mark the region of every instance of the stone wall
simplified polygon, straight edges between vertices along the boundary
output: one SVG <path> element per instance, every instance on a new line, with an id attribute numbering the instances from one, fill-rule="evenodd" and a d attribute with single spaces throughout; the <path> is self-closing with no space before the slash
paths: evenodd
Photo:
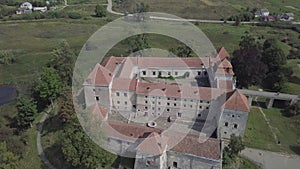
<path id="1" fill-rule="evenodd" d="M 248 112 L 237 111 L 225 109 L 224 110 L 220 120 L 218 129 L 218 133 L 221 138 L 230 139 L 230 135 L 233 134 L 234 134 L 237 136 L 243 136 L 245 129 L 248 117 Z"/>
<path id="2" fill-rule="evenodd" d="M 172 151 L 167 151 L 167 168 L 170 169 L 176 168 L 185 169 L 221 169 L 221 160 L 212 160 L 197 156 L 189 154 L 185 154 Z"/>

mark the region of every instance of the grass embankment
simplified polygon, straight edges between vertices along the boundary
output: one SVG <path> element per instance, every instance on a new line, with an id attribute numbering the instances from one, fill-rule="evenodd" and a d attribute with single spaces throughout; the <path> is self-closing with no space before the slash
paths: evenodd
<path id="1" fill-rule="evenodd" d="M 127 11 L 133 11 L 136 2 L 142 2 L 149 5 L 151 12 L 161 12 L 168 13 L 179 16 L 185 18 L 208 19 L 214 19 L 218 20 L 226 18 L 230 16 L 238 14 L 238 12 L 249 7 L 250 9 L 257 8 L 265 8 L 269 9 L 270 13 L 274 13 L 281 14 L 287 12 L 293 12 L 295 15 L 297 20 L 300 20 L 300 1 L 296 0 L 286 0 L 282 1 L 276 0 L 263 0 L 265 1 L 258 0 L 254 0 L 250 1 L 246 0 L 227 0 L 223 1 L 217 0 L 190 0 L 186 1 L 170 0 L 130 0 L 126 5 Z M 124 8 L 116 3 L 114 3 L 113 9 L 122 12 L 124 11 Z"/>
<path id="2" fill-rule="evenodd" d="M 252 108 L 249 114 L 248 120 L 245 132 L 244 141 L 246 146 L 256 148 L 263 149 L 271 151 L 281 152 L 295 154 L 300 154 L 300 134 L 299 130 L 300 118 L 298 117 L 291 117 L 289 118 L 282 115 L 280 109 L 273 108 L 269 109 L 263 109 L 263 111 L 270 122 L 270 124 L 273 128 L 273 130 L 281 144 L 277 144 L 277 143 L 267 123 L 258 108 Z"/>

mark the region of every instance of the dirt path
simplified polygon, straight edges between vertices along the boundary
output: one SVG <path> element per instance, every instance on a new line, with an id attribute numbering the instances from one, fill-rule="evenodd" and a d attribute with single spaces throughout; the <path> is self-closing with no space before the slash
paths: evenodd
<path id="1" fill-rule="evenodd" d="M 52 109 L 50 108 L 51 109 L 47 110 L 41 119 L 38 125 L 37 143 L 37 145 L 38 153 L 41 159 L 44 163 L 49 169 L 56 169 L 50 162 L 47 158 L 45 154 L 44 153 L 43 148 L 41 144 L 41 136 L 43 125 L 45 121 Z"/>

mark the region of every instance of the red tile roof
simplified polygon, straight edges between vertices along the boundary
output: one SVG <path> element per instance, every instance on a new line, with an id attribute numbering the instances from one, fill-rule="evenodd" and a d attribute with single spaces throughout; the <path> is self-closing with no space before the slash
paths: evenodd
<path id="1" fill-rule="evenodd" d="M 167 145 L 167 141 L 168 141 L 167 137 L 166 137 L 155 132 L 152 132 L 151 134 L 138 145 L 136 149 L 145 153 L 147 153 L 153 155 L 161 155 L 166 149 Z"/>
<path id="2" fill-rule="evenodd" d="M 225 58 L 219 65 L 218 67 L 221 68 L 232 68 L 232 64 L 229 62 L 227 58 Z"/>
<path id="3" fill-rule="evenodd" d="M 96 64 L 95 68 L 92 71 L 87 78 L 85 83 L 88 84 L 101 85 L 108 86 L 112 78 L 112 72 L 107 69 L 101 65 L 100 64 Z"/>
<path id="4" fill-rule="evenodd" d="M 107 122 L 109 123 L 105 122 L 104 121 L 104 125 L 106 125 L 106 133 L 108 136 L 112 136 L 125 139 L 131 140 L 135 140 L 139 138 L 145 138 L 150 134 L 153 132 L 155 132 L 161 134 L 163 130 L 155 128 L 151 128 L 144 126 L 137 125 L 131 124 L 127 124 L 119 122 L 111 121 Z M 114 130 L 110 130 L 111 127 Z"/>
<path id="5" fill-rule="evenodd" d="M 101 66 L 102 65 L 107 69 L 112 72 L 114 72 L 115 69 L 117 65 L 123 62 L 125 58 L 126 57 L 116 57 L 112 56 L 107 58 L 102 62 Z"/>
<path id="6" fill-rule="evenodd" d="M 232 69 L 233 68 L 217 68 L 216 72 L 215 73 L 215 74 L 220 75 L 224 75 L 229 74 L 230 75 L 234 75 L 234 73 Z"/>
<path id="7" fill-rule="evenodd" d="M 114 78 L 112 84 L 112 89 L 115 90 L 124 90 L 135 91 L 136 89 L 137 80 L 135 79 L 126 79 L 118 78 Z"/>
<path id="8" fill-rule="evenodd" d="M 245 95 L 244 95 L 237 90 L 235 90 L 227 93 L 227 97 L 226 101 L 224 105 L 224 108 L 227 109 L 241 111 L 246 112 L 250 112 L 250 108 L 248 104 L 248 101 Z"/>
<path id="9" fill-rule="evenodd" d="M 230 58 L 230 56 L 224 47 L 223 47 L 219 50 L 218 54 L 218 58 L 219 56 L 220 60 L 222 60 L 226 58 Z"/>
<path id="10" fill-rule="evenodd" d="M 170 149 L 173 151 L 182 153 L 195 155 L 197 156 L 204 157 L 212 159 L 219 160 L 221 159 L 221 150 L 220 141 L 217 139 L 212 138 L 208 138 L 204 143 L 200 143 L 199 141 L 199 137 L 192 135 L 187 135 L 184 139 L 180 141 L 177 145 Z"/>
<path id="11" fill-rule="evenodd" d="M 114 130 L 109 129 L 105 132 L 108 136 L 128 140 L 135 141 L 139 138 L 143 139 L 143 141 L 138 145 L 137 149 L 144 152 L 155 155 L 161 154 L 166 147 L 169 141 L 173 141 L 162 135 L 163 130 L 155 128 L 151 128 L 144 126 L 108 121 L 110 122 L 103 122 L 103 125 L 107 127 L 105 129 L 109 128 L 108 126 L 112 127 Z M 199 137 L 194 135 L 189 134 L 183 138 L 180 142 L 171 149 L 171 151 L 199 156 L 202 157 L 218 160 L 220 159 L 220 140 L 212 138 L 208 138 L 204 143 L 199 143 Z M 144 139 L 143 138 L 148 138 Z"/>
<path id="12" fill-rule="evenodd" d="M 93 105 L 88 108 L 91 112 L 92 113 L 95 115 L 100 115 L 101 119 L 106 119 L 108 114 L 108 110 L 106 108 L 99 105 Z"/>
<path id="13" fill-rule="evenodd" d="M 219 96 L 226 91 L 222 89 L 211 88 L 207 87 L 193 87 L 189 86 L 171 85 L 170 84 L 154 83 L 140 82 L 137 84 L 136 93 L 138 94 L 167 97 L 182 98 L 198 99 L 205 100 L 209 100 L 214 99 Z"/>

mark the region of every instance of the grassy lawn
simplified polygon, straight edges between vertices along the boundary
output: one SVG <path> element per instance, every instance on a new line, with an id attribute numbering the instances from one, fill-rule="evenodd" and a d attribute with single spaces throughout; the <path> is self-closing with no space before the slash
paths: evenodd
<path id="1" fill-rule="evenodd" d="M 262 109 L 266 115 L 266 117 L 270 120 L 270 124 L 273 128 L 278 138 L 278 140 L 282 143 L 278 145 L 271 132 L 271 131 L 258 108 L 252 108 L 248 118 L 244 139 L 246 146 L 256 148 L 268 150 L 273 151 L 278 151 L 288 153 L 296 154 L 300 154 L 299 149 L 300 146 L 299 117 L 293 118 L 289 118 L 282 116 L 280 109 L 270 108 L 272 109 Z"/>
<path id="2" fill-rule="evenodd" d="M 300 59 L 292 59 L 288 60 L 288 61 L 287 65 L 293 69 L 293 73 L 292 77 L 288 79 L 288 83 L 285 85 L 287 85 L 286 89 L 283 90 L 283 92 L 287 93 L 296 94 L 300 94 L 300 69 L 298 65 L 297 65 L 300 61 Z"/>
<path id="3" fill-rule="evenodd" d="M 241 9 L 246 9 L 248 6 L 250 9 L 257 8 L 268 8 L 271 13 L 277 13 L 279 14 L 287 12 L 292 12 L 296 15 L 296 19 L 300 20 L 300 2 L 297 0 L 283 0 L 285 1 L 277 0 L 263 0 L 265 1 L 258 0 L 254 0 L 250 1 L 246 0 L 193 0 L 180 1 L 176 0 L 130 0 L 127 6 L 127 11 L 133 11 L 136 2 L 143 2 L 149 5 L 150 11 L 155 12 L 161 12 L 173 14 L 182 17 L 186 18 L 209 19 L 218 19 L 228 18 L 229 16 L 237 14 Z M 120 11 L 124 11 L 121 7 L 114 3 L 114 9 Z"/>
<path id="4" fill-rule="evenodd" d="M 222 165 L 223 169 L 261 169 L 261 167 L 255 163 L 250 160 L 247 159 L 247 158 L 240 156 L 238 156 L 234 163 L 229 166 L 223 166 Z"/>

